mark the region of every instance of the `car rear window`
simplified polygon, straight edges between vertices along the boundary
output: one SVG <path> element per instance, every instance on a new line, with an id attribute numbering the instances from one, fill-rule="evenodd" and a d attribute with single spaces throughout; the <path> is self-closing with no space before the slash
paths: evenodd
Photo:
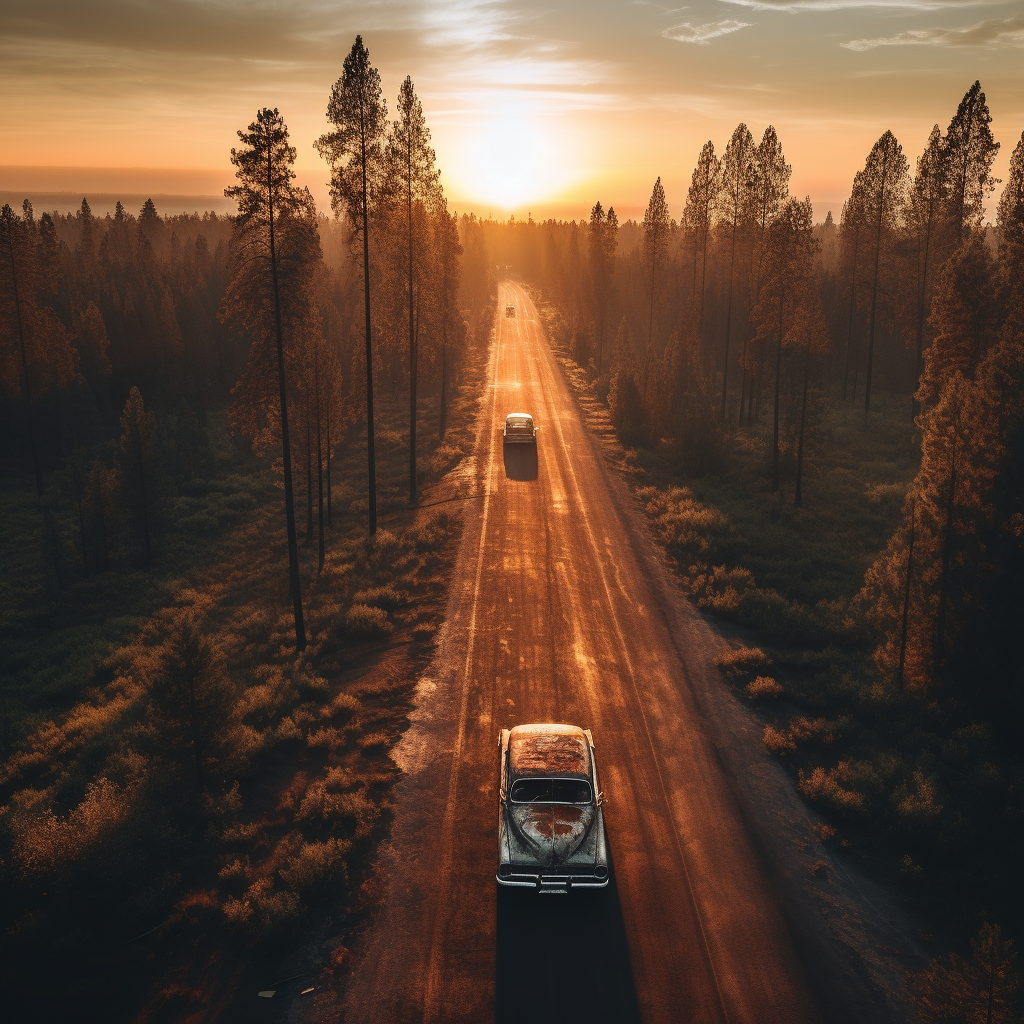
<path id="1" fill-rule="evenodd" d="M 511 797 L 513 803 L 524 804 L 531 803 L 588 804 L 592 802 L 592 791 L 589 783 L 584 780 L 535 778 L 519 780 L 512 786 Z"/>
<path id="2" fill-rule="evenodd" d="M 532 421 L 528 419 L 520 417 L 516 417 L 514 418 L 509 418 L 508 424 L 513 427 L 528 427 L 532 425 Z"/>

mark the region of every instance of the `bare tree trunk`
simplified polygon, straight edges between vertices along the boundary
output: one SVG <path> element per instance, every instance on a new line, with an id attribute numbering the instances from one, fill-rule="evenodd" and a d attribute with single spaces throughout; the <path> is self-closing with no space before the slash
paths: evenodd
<path id="1" fill-rule="evenodd" d="M 887 156 L 886 161 L 883 165 L 881 191 L 879 199 L 879 207 L 876 231 L 876 248 L 872 288 L 865 388 L 865 413 L 870 412 L 870 403 L 872 379 L 873 355 L 873 348 L 875 332 L 878 284 L 878 277 L 880 258 L 881 236 L 887 168 Z"/>
<path id="2" fill-rule="evenodd" d="M 409 505 L 416 505 L 416 418 L 417 392 L 417 343 L 414 310 L 413 228 L 411 152 L 412 144 L 410 137 L 407 149 L 407 204 L 408 226 L 408 289 L 409 323 L 410 391 L 410 438 L 409 461 Z"/>
<path id="3" fill-rule="evenodd" d="M 368 495 L 369 535 L 374 536 L 377 526 L 373 393 L 371 314 L 369 270 L 368 223 L 368 206 L 369 200 L 366 177 L 366 159 L 365 114 L 361 100 L 360 115 L 360 129 L 362 192 L 363 253 L 365 325 L 365 342 L 367 403 Z"/>
<path id="4" fill-rule="evenodd" d="M 311 544 L 313 535 L 312 468 L 311 435 L 311 420 L 308 387 L 305 400 L 306 424 L 306 457 L 307 479 L 307 521 L 306 544 Z"/>
<path id="5" fill-rule="evenodd" d="M 908 622 L 913 566 L 913 554 L 915 538 L 916 499 L 913 498 L 911 506 L 911 521 L 908 548 L 908 554 L 902 614 L 900 649 L 897 676 L 897 686 L 902 688 L 904 679 L 905 659 L 908 628 Z"/>
<path id="6" fill-rule="evenodd" d="M 737 224 L 734 216 L 731 245 L 730 272 L 727 305 L 727 317 L 725 337 L 725 348 L 723 366 L 723 381 L 721 419 L 724 423 L 726 416 L 727 392 L 728 380 L 728 367 L 731 323 L 736 235 Z"/>
<path id="7" fill-rule="evenodd" d="M 956 437 L 954 432 L 950 458 L 950 483 L 947 503 L 945 531 L 942 560 L 942 572 L 937 615 L 936 638 L 937 661 L 941 663 L 945 650 L 945 634 L 949 589 L 949 570 L 953 547 L 954 515 L 956 487 Z"/>
<path id="8" fill-rule="evenodd" d="M 331 446 L 331 403 L 328 401 L 326 411 L 326 480 L 327 502 L 327 522 L 328 526 L 332 526 L 332 500 L 331 477 L 332 449 Z"/>
<path id="9" fill-rule="evenodd" d="M 651 282 L 649 321 L 648 348 L 651 345 L 653 332 L 653 317 L 655 292 L 656 270 L 657 238 L 656 228 L 655 233 L 652 239 L 652 259 Z"/>
<path id="10" fill-rule="evenodd" d="M 779 473 L 779 430 L 781 371 L 781 361 L 783 330 L 784 290 L 780 290 L 779 313 L 779 324 L 775 371 L 773 433 L 772 472 L 772 492 L 778 491 L 780 486 Z"/>
<path id="11" fill-rule="evenodd" d="M 802 506 L 802 473 L 805 429 L 810 359 L 810 346 L 808 345 L 805 364 L 798 446 L 797 467 L 794 500 L 794 505 L 798 507 Z"/>
<path id="12" fill-rule="evenodd" d="M 854 248 L 852 262 L 850 305 L 848 315 L 848 326 L 846 344 L 846 351 L 842 395 L 842 399 L 846 401 L 847 395 L 848 375 L 850 366 L 851 348 L 856 296 L 856 281 L 857 259 L 859 248 L 859 235 L 860 225 L 856 224 L 854 238 Z"/>
<path id="13" fill-rule="evenodd" d="M 925 239 L 924 262 L 919 290 L 916 339 L 916 371 L 914 396 L 912 400 L 912 422 L 920 412 L 920 405 L 916 398 L 917 386 L 923 373 L 923 344 L 928 268 L 930 253 L 930 245 L 932 230 L 932 211 L 929 207 L 929 219 Z"/>
<path id="14" fill-rule="evenodd" d="M 447 298 L 443 313 L 441 359 L 441 382 L 439 439 L 443 440 L 446 432 L 447 420 Z"/>
<path id="15" fill-rule="evenodd" d="M 322 436 L 320 406 L 319 367 L 317 354 L 315 351 L 314 378 L 316 393 L 315 411 L 316 417 L 317 454 L 318 484 L 318 571 L 322 571 L 325 560 L 323 461 Z"/>
<path id="16" fill-rule="evenodd" d="M 151 547 L 144 473 L 141 451 L 141 437 L 137 435 L 136 440 L 137 457 L 136 462 L 136 469 L 138 480 L 142 518 L 144 545 L 147 566 L 151 563 Z"/>
<path id="17" fill-rule="evenodd" d="M 292 597 L 297 651 L 302 652 L 306 646 L 299 571 L 292 477 L 291 454 L 287 410 L 287 396 L 276 255 L 274 224 L 272 171 L 272 153 L 268 145 L 267 155 L 268 177 L 269 236 L 270 241 L 279 384 L 279 395 L 281 415 L 287 534 L 289 554 L 290 591 Z M 367 304 L 367 322 L 369 326 L 369 308 Z"/>

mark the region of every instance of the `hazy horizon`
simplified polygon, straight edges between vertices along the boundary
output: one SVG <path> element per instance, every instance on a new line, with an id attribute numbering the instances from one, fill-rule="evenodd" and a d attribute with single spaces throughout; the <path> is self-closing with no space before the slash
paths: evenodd
<path id="1" fill-rule="evenodd" d="M 231 181 L 230 148 L 261 106 L 279 107 L 297 150 L 296 172 L 326 209 L 328 172 L 312 145 L 324 128 L 327 97 L 356 32 L 362 32 L 391 108 L 401 80 L 411 74 L 422 102 L 452 206 L 481 213 L 579 216 L 598 199 L 629 217 L 645 207 L 655 178 L 661 176 L 673 216 L 679 217 L 700 147 L 710 137 L 719 153 L 741 120 L 758 136 L 773 123 L 793 169 L 791 192 L 813 198 L 816 216 L 838 211 L 874 140 L 891 128 L 913 165 L 934 123 L 945 129 L 967 87 L 980 78 L 992 111 L 994 136 L 1002 145 L 993 172 L 1002 179 L 1024 120 L 1024 21 L 1007 0 L 709 0 L 674 9 L 646 2 L 541 5 L 532 0 L 354 3 L 339 10 L 312 0 L 287 5 L 178 0 L 156 7 L 104 0 L 84 10 L 63 0 L 12 0 L 0 36 L 0 130 L 6 142 L 0 189 L 217 195 Z M 173 180 L 203 182 L 202 188 L 154 184 Z M 38 183 L 21 172 L 40 170 Z"/>

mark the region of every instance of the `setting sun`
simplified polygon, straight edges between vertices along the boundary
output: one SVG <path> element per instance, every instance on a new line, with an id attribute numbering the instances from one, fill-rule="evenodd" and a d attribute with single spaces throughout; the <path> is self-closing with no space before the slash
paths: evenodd
<path id="1" fill-rule="evenodd" d="M 533 202 L 544 203 L 558 197 L 571 182 L 571 171 L 566 169 L 565 148 L 553 138 L 544 119 L 521 107 L 510 107 L 473 126 L 467 127 L 454 142 L 452 171 L 447 173 L 458 193 L 490 210 L 512 211 Z"/>

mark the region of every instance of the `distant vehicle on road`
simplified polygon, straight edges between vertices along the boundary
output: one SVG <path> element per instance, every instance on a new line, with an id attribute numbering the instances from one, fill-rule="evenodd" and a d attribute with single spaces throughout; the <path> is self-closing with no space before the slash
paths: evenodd
<path id="1" fill-rule="evenodd" d="M 515 306 L 512 304 L 507 304 L 505 312 L 507 317 L 515 317 L 516 313 Z"/>
<path id="2" fill-rule="evenodd" d="M 574 888 L 606 888 L 609 881 L 608 851 L 602 807 L 604 796 L 599 790 L 593 739 L 589 730 L 563 724 L 525 724 L 501 731 L 499 738 L 500 762 L 498 860 L 496 878 L 499 885 L 532 888 L 539 892 L 567 893 Z"/>
<path id="3" fill-rule="evenodd" d="M 536 429 L 532 415 L 518 412 L 508 414 L 506 418 L 503 433 L 503 442 L 508 443 L 536 443 Z"/>

